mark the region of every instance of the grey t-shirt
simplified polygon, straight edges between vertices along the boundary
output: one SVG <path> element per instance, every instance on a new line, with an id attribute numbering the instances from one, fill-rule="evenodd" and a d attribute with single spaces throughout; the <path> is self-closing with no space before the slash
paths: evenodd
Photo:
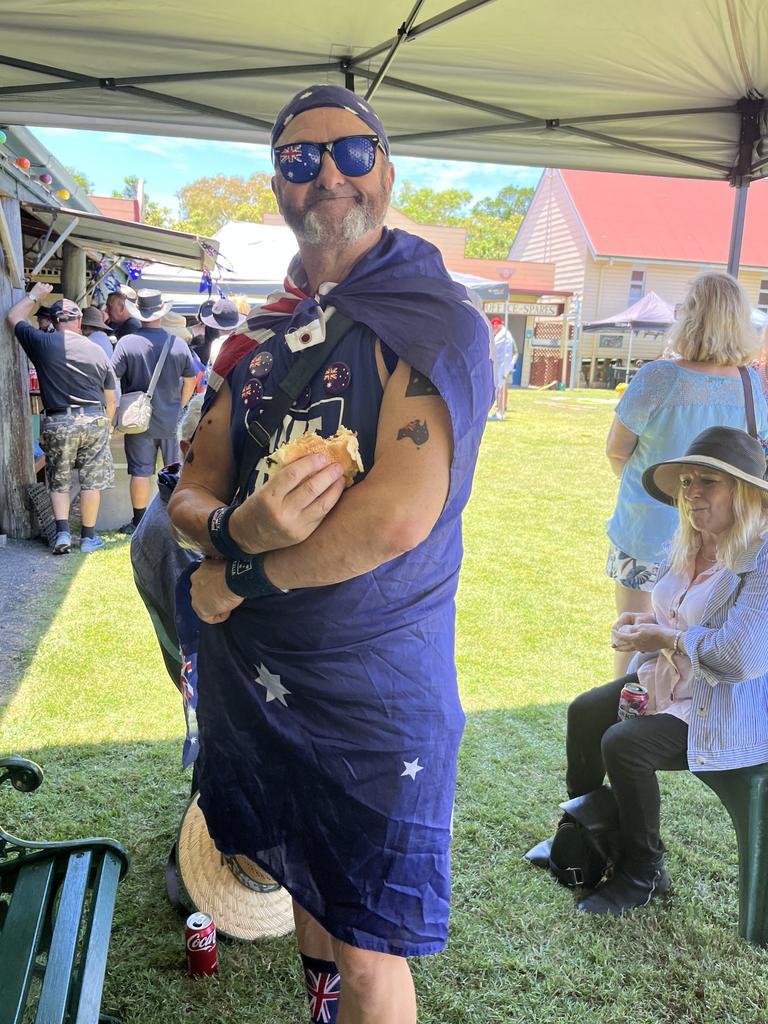
<path id="1" fill-rule="evenodd" d="M 110 361 L 100 346 L 81 335 L 69 330 L 44 332 L 21 320 L 15 327 L 15 335 L 25 352 L 36 368 L 40 385 L 41 398 L 45 409 L 104 404 L 104 389 L 115 390 L 115 380 Z"/>
<path id="2" fill-rule="evenodd" d="M 176 427 L 181 411 L 182 378 L 195 378 L 195 371 L 190 350 L 186 342 L 174 336 L 165 364 L 160 374 L 152 400 L 152 419 L 147 432 L 151 437 L 160 439 L 176 436 Z M 115 347 L 112 363 L 115 374 L 120 380 L 123 394 L 138 391 L 147 391 L 153 372 L 169 334 L 165 330 L 142 328 L 141 334 L 133 334 L 122 337 Z"/>

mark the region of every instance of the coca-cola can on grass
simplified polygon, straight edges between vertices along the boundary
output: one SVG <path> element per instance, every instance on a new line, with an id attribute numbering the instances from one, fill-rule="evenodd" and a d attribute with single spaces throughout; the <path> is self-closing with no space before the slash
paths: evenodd
<path id="1" fill-rule="evenodd" d="M 187 968 L 189 976 L 196 977 L 212 975 L 217 972 L 217 953 L 216 928 L 212 917 L 198 911 L 187 918 L 185 929 Z"/>

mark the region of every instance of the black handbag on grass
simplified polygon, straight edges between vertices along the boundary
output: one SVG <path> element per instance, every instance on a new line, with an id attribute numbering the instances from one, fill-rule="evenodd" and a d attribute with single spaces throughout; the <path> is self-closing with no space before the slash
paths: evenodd
<path id="1" fill-rule="evenodd" d="M 560 804 L 564 813 L 551 844 L 549 868 L 558 880 L 570 887 L 595 888 L 604 876 L 609 875 L 618 859 L 620 849 L 618 809 L 610 786 L 604 785 L 598 789 Z"/>

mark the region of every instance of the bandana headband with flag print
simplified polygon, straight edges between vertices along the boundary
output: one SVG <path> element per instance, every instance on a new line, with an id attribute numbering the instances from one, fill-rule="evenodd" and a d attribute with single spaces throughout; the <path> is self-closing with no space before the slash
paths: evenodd
<path id="1" fill-rule="evenodd" d="M 373 107 L 357 94 L 341 86 L 315 84 L 297 93 L 282 109 L 277 116 L 271 135 L 271 147 L 274 149 L 287 125 L 296 117 L 309 110 L 323 108 L 344 109 L 355 115 L 378 137 L 380 145 L 388 156 L 390 151 L 388 139 L 383 124 Z"/>

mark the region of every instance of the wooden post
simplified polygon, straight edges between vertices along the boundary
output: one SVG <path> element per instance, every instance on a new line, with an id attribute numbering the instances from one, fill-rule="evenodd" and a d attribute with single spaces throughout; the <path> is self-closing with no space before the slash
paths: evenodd
<path id="1" fill-rule="evenodd" d="M 62 249 L 61 292 L 64 297 L 76 302 L 86 292 L 86 255 L 84 250 L 68 242 L 64 242 Z"/>
<path id="2" fill-rule="evenodd" d="M 31 515 L 26 498 L 26 487 L 35 482 L 28 388 L 28 360 L 5 320 L 8 309 L 23 297 L 23 290 L 12 286 L 13 265 L 23 268 L 23 252 L 19 201 L 8 197 L 0 197 L 5 229 L 0 255 L 0 532 L 14 538 L 26 538 L 32 535 Z M 10 261 L 5 247 L 6 241 L 13 251 Z"/>
<path id="3" fill-rule="evenodd" d="M 570 304 L 571 300 L 569 299 L 569 304 L 567 310 L 564 310 L 561 327 L 560 344 L 560 357 L 562 362 L 561 369 L 561 385 L 565 386 L 568 378 L 567 367 L 569 340 L 569 323 L 566 314 L 570 309 Z"/>

